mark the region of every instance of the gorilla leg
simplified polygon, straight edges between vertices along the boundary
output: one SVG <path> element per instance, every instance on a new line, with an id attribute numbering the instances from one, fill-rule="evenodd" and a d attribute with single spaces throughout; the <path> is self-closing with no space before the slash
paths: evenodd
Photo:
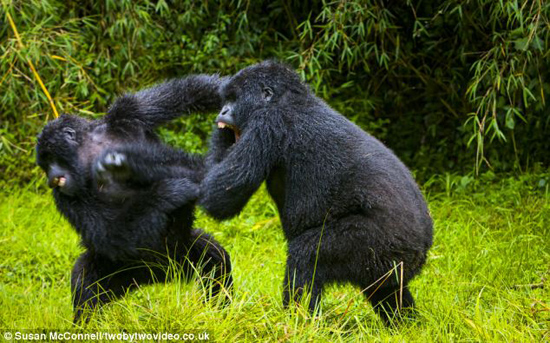
<path id="1" fill-rule="evenodd" d="M 307 306 L 310 312 L 314 311 L 316 306 L 320 303 L 324 284 L 324 280 L 314 274 L 315 267 L 310 265 L 295 261 L 295 259 L 289 256 L 287 260 L 287 264 L 283 288 L 283 306 L 288 307 L 292 299 L 294 302 L 299 303 L 305 301 L 303 298 L 305 294 L 310 294 L 310 297 Z"/>
<path id="2" fill-rule="evenodd" d="M 319 263 L 317 256 L 318 244 L 321 230 L 314 229 L 307 232 L 301 236 L 289 242 L 288 247 L 288 253 L 286 269 L 283 287 L 283 305 L 287 308 L 291 300 L 298 302 L 303 301 L 304 292 L 308 292 L 311 296 L 307 305 L 310 311 L 313 312 L 317 304 L 321 302 L 322 291 L 327 279 L 326 268 Z"/>
<path id="3" fill-rule="evenodd" d="M 169 268 L 169 258 L 160 255 L 146 256 L 153 259 L 150 265 L 145 262 L 114 262 L 87 251 L 77 259 L 71 275 L 71 285 L 73 296 L 74 314 L 74 322 L 77 323 L 83 320 L 88 321 L 86 312 L 91 311 L 123 295 L 132 288 L 138 285 L 164 281 L 168 278 L 167 272 Z M 231 267 L 229 255 L 218 242 L 208 235 L 200 230 L 192 230 L 187 247 L 183 245 L 184 255 L 201 273 L 201 277 L 211 282 L 211 294 L 215 295 L 221 292 L 230 295 L 232 284 Z M 187 275 L 190 275 L 189 268 L 187 268 Z M 184 265 L 188 263 L 184 260 Z"/>
<path id="4" fill-rule="evenodd" d="M 398 287 L 383 287 L 383 286 L 378 289 L 369 293 L 370 289 L 366 291 L 365 295 L 372 305 L 375 310 L 385 323 L 389 325 L 393 318 L 399 319 L 406 311 L 408 315 L 413 311 L 414 305 L 414 300 L 407 286 L 404 286 L 402 290 Z"/>
<path id="5" fill-rule="evenodd" d="M 326 223 L 323 227 L 319 227 L 306 230 L 303 234 L 289 241 L 287 268 L 285 283 L 284 304 L 287 305 L 291 298 L 289 291 L 294 291 L 295 297 L 300 295 L 300 289 L 307 285 L 311 288 L 313 300 L 319 301 L 322 289 L 325 284 L 332 282 L 350 283 L 368 289 L 366 295 L 382 317 L 387 320 L 382 308 L 391 315 L 399 310 L 399 301 L 395 300 L 395 292 L 399 297 L 400 283 L 394 275 L 389 275 L 379 289 L 370 297 L 376 286 L 371 285 L 386 274 L 395 272 L 395 265 L 404 260 L 404 265 L 410 267 L 404 270 L 402 282 L 406 285 L 418 269 L 416 260 L 421 261 L 397 246 L 391 246 L 384 240 L 388 235 L 387 230 L 383 230 L 381 225 L 369 218 L 361 215 L 353 215 Z M 407 287 L 403 287 L 402 300 L 403 307 L 411 307 L 415 304 Z M 315 301 L 309 305 L 310 310 L 315 307 Z M 285 287 L 292 284 L 294 277 L 294 287 Z"/>
<path id="6" fill-rule="evenodd" d="M 201 278 L 207 281 L 206 283 L 209 287 L 212 296 L 222 293 L 229 297 L 232 291 L 233 280 L 231 274 L 231 264 L 229 255 L 221 245 L 212 237 L 199 229 L 195 229 L 191 231 L 188 252 L 188 259 L 191 264 L 199 270 Z"/>
<path id="7" fill-rule="evenodd" d="M 101 306 L 125 294 L 126 291 L 139 284 L 153 282 L 158 277 L 162 277 L 162 275 L 155 275 L 146 265 L 136 266 L 130 265 L 126 267 L 122 264 L 113 262 L 99 257 L 86 250 L 77 260 L 73 269 L 71 277 L 71 286 L 73 298 L 74 316 L 74 324 L 79 322 L 84 318 L 86 322 L 90 319 L 85 315 L 85 312 L 92 311 Z"/>

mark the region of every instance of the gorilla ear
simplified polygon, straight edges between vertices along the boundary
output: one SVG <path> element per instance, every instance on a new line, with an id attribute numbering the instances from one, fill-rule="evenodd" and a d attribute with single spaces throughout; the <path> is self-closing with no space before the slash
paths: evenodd
<path id="1" fill-rule="evenodd" d="M 273 88 L 268 87 L 264 87 L 263 90 L 263 96 L 265 100 L 269 102 L 271 100 L 274 93 L 272 89 Z"/>

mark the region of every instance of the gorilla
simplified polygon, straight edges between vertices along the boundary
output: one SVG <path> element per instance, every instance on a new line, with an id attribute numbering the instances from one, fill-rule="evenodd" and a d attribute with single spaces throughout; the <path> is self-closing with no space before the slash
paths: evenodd
<path id="1" fill-rule="evenodd" d="M 230 256 L 217 241 L 200 229 L 193 229 L 194 209 L 199 193 L 199 185 L 205 173 L 205 159 L 169 147 L 162 143 L 154 131 L 156 127 L 173 118 L 161 105 L 167 103 L 177 107 L 181 111 L 219 111 L 221 104 L 218 89 L 221 80 L 216 76 L 196 75 L 172 81 L 132 95 L 125 95 L 116 100 L 105 117 L 93 121 L 72 115 L 63 115 L 47 124 L 38 137 L 36 151 L 37 163 L 46 173 L 59 212 L 65 216 L 80 236 L 85 251 L 77 260 L 72 271 L 71 284 L 76 323 L 90 317 L 82 315 L 117 297 L 124 295 L 126 291 L 137 285 L 163 281 L 169 278 L 168 268 L 172 261 L 180 263 L 189 277 L 198 268 L 204 281 L 211 280 L 209 294 L 214 295 L 223 292 L 228 296 L 232 285 Z"/>
<path id="2" fill-rule="evenodd" d="M 388 148 L 337 112 L 316 96 L 292 69 L 276 61 L 266 61 L 242 70 L 222 83 L 221 92 L 223 107 L 217 118 L 218 129 L 214 132 L 210 149 L 213 162 L 201 184 L 199 204 L 213 217 L 222 220 L 237 215 L 265 179 L 270 196 L 277 206 L 288 247 L 283 296 L 284 305 L 301 300 L 305 289 L 309 290 L 312 299 L 307 305 L 312 312 L 319 302 L 324 286 L 330 283 L 350 283 L 363 289 L 366 298 L 385 322 L 389 323 L 394 316 L 400 318 L 404 309 L 413 309 L 414 301 L 408 286 L 410 280 L 419 273 L 426 260 L 427 251 L 432 245 L 433 225 L 425 200 L 407 168 Z"/>

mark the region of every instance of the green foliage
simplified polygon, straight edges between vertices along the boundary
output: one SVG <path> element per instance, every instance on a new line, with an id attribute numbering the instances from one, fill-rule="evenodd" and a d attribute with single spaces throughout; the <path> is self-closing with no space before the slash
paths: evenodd
<path id="1" fill-rule="evenodd" d="M 179 333 L 208 331 L 213 341 L 372 342 L 539 342 L 548 337 L 548 322 L 550 318 L 550 294 L 548 290 L 550 257 L 550 209 L 549 174 L 497 181 L 487 174 L 482 185 L 464 181 L 450 188 L 449 195 L 439 191 L 439 182 L 434 183 L 427 189 L 431 212 L 435 223 L 434 243 L 423 271 L 410 285 L 418 305 L 417 321 L 405 324 L 397 329 L 386 329 L 358 289 L 344 284 L 326 289 L 319 316 L 311 317 L 301 308 L 283 309 L 281 298 L 286 246 L 276 211 L 264 188 L 256 194 L 237 218 L 219 223 L 200 212 L 196 224 L 212 234 L 230 253 L 234 269 L 235 291 L 232 303 L 223 308 L 215 302 L 204 302 L 203 290 L 199 283 L 180 280 L 171 283 L 139 287 L 120 300 L 107 305 L 81 332 L 166 332 Z M 3 330 L 33 329 L 79 330 L 71 325 L 70 269 L 81 250 L 77 235 L 57 212 L 50 195 L 29 188 L 3 193 L 0 208 L 0 318 Z M 463 178 L 459 174 L 448 177 L 450 185 Z"/>
<path id="2" fill-rule="evenodd" d="M 534 162 L 548 162 L 550 116 L 544 101 L 550 90 L 548 82 L 550 25 L 550 4 L 543 1 L 441 1 L 433 2 L 411 1 L 394 3 L 390 6 L 381 1 L 355 1 L 325 2 L 299 26 L 300 50 L 290 56 L 298 61 L 305 77 L 310 79 L 320 93 L 336 101 L 356 105 L 355 110 L 342 111 L 348 115 L 359 112 L 362 120 L 372 122 L 383 117 L 389 129 L 381 137 L 405 159 L 420 169 L 427 168 L 443 171 L 471 164 L 475 152 L 476 172 L 483 162 L 490 167 L 488 156 L 498 170 L 527 167 Z M 502 144 L 491 144 L 495 140 Z"/>
<path id="3" fill-rule="evenodd" d="M 51 95 L 58 111 L 93 116 L 103 113 L 116 96 L 170 78 L 198 72 L 229 74 L 265 58 L 275 57 L 293 64 L 319 94 L 338 110 L 386 143 L 425 180 L 434 172 L 462 172 L 483 169 L 524 171 L 548 165 L 550 116 L 545 100 L 550 91 L 549 76 L 550 3 L 538 0 L 409 1 L 395 2 L 376 0 L 318 1 L 174 1 L 128 0 L 116 1 L 2 0 L 0 10 L 0 99 L 0 171 L 11 180 L 29 181 L 36 173 L 32 168 L 34 137 L 53 112 L 41 82 Z M 180 131 L 167 137 L 194 151 L 203 151 L 210 126 L 200 122 L 211 118 L 203 115 L 194 115 L 175 124 Z M 12 18 L 20 37 L 19 42 L 7 17 Z M 36 67 L 37 76 L 30 70 L 31 63 Z"/>

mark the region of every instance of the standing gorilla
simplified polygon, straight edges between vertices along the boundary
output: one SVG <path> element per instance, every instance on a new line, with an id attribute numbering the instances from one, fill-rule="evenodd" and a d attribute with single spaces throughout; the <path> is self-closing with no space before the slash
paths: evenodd
<path id="1" fill-rule="evenodd" d="M 265 179 L 269 193 L 276 203 L 288 245 L 288 252 L 284 290 L 284 304 L 288 305 L 291 299 L 298 300 L 307 286 L 311 291 L 312 299 L 308 307 L 313 311 L 325 285 L 334 282 L 349 282 L 367 290 L 365 295 L 386 322 L 403 308 L 413 307 L 414 301 L 407 285 L 425 263 L 427 251 L 432 244 L 432 222 L 424 199 L 409 171 L 387 147 L 328 106 L 324 101 L 315 96 L 294 71 L 276 62 L 268 61 L 244 69 L 225 82 L 221 90 L 224 106 L 217 119 L 219 129 L 214 134 L 211 149 L 216 161 L 201 184 L 201 197 L 199 202 L 210 214 L 219 219 L 225 219 L 237 214 Z M 402 262 L 401 268 L 396 268 L 398 276 L 383 277 Z"/>
<path id="2" fill-rule="evenodd" d="M 169 103 L 183 111 L 197 110 L 204 111 L 217 110 L 221 107 L 218 93 L 219 79 L 215 76 L 192 76 L 185 79 L 172 81 L 145 91 L 119 98 L 103 119 L 89 121 L 76 116 L 64 115 L 49 123 L 38 137 L 37 148 L 37 163 L 46 173 L 58 209 L 69 221 L 79 234 L 86 250 L 76 261 L 71 277 L 76 323 L 80 320 L 84 310 L 93 308 L 123 294 L 135 285 L 166 280 L 170 258 L 182 263 L 189 274 L 198 266 L 203 276 L 216 278 L 212 284 L 212 295 L 232 286 L 230 256 L 214 239 L 199 229 L 192 229 L 195 203 L 199 193 L 198 185 L 205 174 L 204 159 L 168 147 L 161 143 L 154 131 L 155 127 L 172 118 L 160 104 Z"/>

